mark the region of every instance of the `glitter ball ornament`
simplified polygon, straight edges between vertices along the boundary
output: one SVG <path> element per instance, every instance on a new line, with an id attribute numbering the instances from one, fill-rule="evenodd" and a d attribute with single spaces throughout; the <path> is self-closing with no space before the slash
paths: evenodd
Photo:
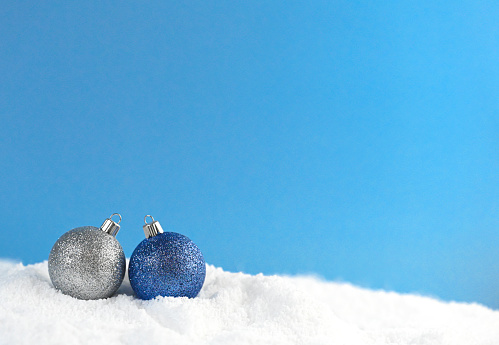
<path id="1" fill-rule="evenodd" d="M 55 243 L 50 253 L 48 262 L 49 274 L 54 287 L 66 294 L 76 298 L 87 300 L 106 298 L 112 296 L 120 286 L 123 280 L 126 268 L 125 256 L 121 246 L 115 237 L 120 227 L 121 216 L 116 213 L 105 220 L 100 228 L 89 226 L 79 227 L 71 230 L 62 235 Z M 116 214 L 120 219 L 117 224 L 111 218 Z"/>
<path id="2" fill-rule="evenodd" d="M 152 299 L 158 296 L 183 297 L 195 298 L 203 286 L 206 274 L 206 265 L 202 254 L 198 247 L 186 236 L 172 232 L 163 232 L 161 225 L 149 215 L 144 218 L 145 225 L 143 227 L 146 238 L 136 248 L 131 257 L 128 270 L 131 286 L 138 297 L 145 300 Z M 147 217 L 151 217 L 152 223 L 146 223 Z"/>

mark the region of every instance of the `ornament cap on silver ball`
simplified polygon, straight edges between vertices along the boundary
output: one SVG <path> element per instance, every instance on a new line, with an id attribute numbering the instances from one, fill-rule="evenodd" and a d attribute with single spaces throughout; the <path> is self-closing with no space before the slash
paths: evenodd
<path id="1" fill-rule="evenodd" d="M 144 217 L 144 221 L 145 225 L 143 225 L 143 230 L 146 238 L 154 237 L 155 236 L 164 232 L 159 222 L 155 220 L 154 219 L 151 215 L 147 215 Z M 149 223 L 147 223 L 147 219 L 149 217 L 152 221 Z"/>
<path id="2" fill-rule="evenodd" d="M 119 231 L 120 227 L 119 223 L 121 222 L 122 218 L 120 214 L 118 213 L 113 213 L 111 216 L 104 221 L 100 228 L 103 231 L 115 237 Z M 119 220 L 116 224 L 116 222 L 112 220 L 112 217 L 116 215 L 119 217 Z"/>

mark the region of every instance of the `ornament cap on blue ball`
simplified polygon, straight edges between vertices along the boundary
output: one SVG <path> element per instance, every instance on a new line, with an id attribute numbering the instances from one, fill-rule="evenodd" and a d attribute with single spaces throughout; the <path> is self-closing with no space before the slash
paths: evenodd
<path id="1" fill-rule="evenodd" d="M 200 249 L 186 236 L 172 232 L 164 232 L 160 224 L 152 216 L 148 215 L 144 219 L 145 224 L 143 228 L 146 238 L 136 248 L 131 256 L 128 270 L 131 286 L 137 296 L 142 299 L 147 300 L 160 296 L 167 297 L 186 297 L 193 298 L 197 296 L 203 285 L 206 274 L 206 264 Z M 148 217 L 152 218 L 150 224 L 146 221 Z"/>
<path id="2" fill-rule="evenodd" d="M 100 228 L 89 226 L 79 227 L 71 230 L 62 235 L 53 246 L 49 255 L 48 266 L 50 278 L 55 288 L 66 294 L 76 298 L 85 300 L 106 298 L 112 296 L 119 288 L 123 280 L 126 270 L 126 262 L 123 249 L 115 237 L 120 228 L 121 215 L 115 213 L 105 220 Z M 117 223 L 111 219 L 116 214 L 120 219 Z"/>

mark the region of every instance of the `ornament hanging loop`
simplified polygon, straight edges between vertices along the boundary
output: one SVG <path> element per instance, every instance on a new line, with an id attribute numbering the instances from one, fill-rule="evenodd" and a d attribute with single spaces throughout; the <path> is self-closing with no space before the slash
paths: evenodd
<path id="1" fill-rule="evenodd" d="M 120 223 L 122 219 L 121 214 L 117 213 L 113 213 L 111 216 L 104 221 L 100 228 L 103 231 L 113 236 L 116 236 L 120 228 L 119 222 Z M 119 216 L 119 220 L 118 223 L 117 223 L 111 219 L 115 215 Z"/>
<path id="2" fill-rule="evenodd" d="M 119 224 L 122 220 L 122 216 L 118 213 L 114 213 L 108 218 L 112 220 L 113 216 L 117 215 L 119 217 L 119 221 L 116 223 Z"/>
<path id="3" fill-rule="evenodd" d="M 143 225 L 143 228 L 146 239 L 147 238 L 153 237 L 164 232 L 159 222 L 154 220 L 154 219 L 151 215 L 147 215 L 144 217 L 144 221 L 145 225 Z M 151 223 L 147 223 L 147 217 L 151 218 L 152 222 Z"/>
<path id="4" fill-rule="evenodd" d="M 148 215 L 147 214 L 144 218 L 144 223 L 147 224 L 148 224 L 147 221 L 148 216 L 152 221 L 151 223 L 155 221 L 153 217 L 154 216 Z"/>

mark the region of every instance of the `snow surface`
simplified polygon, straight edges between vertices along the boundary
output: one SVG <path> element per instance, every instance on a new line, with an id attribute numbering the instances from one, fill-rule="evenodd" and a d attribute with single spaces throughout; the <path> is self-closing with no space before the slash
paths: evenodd
<path id="1" fill-rule="evenodd" d="M 205 284 L 198 298 L 159 298 L 145 302 L 134 297 L 128 281 L 124 282 L 117 295 L 108 299 L 92 301 L 78 300 L 62 294 L 53 288 L 48 275 L 47 262 L 27 266 L 0 260 L 0 344 L 242 344 L 456 344 L 499 344 L 499 313 L 476 304 L 446 303 L 431 298 L 358 288 L 349 284 L 326 282 L 310 277 L 294 277 L 254 275 L 227 272 L 208 265 Z"/>

